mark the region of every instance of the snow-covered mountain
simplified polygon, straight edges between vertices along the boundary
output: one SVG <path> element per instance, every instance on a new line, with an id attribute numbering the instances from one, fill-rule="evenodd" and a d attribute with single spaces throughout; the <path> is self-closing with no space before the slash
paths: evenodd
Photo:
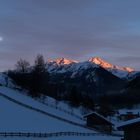
<path id="1" fill-rule="evenodd" d="M 114 65 L 104 60 L 99 57 L 93 57 L 88 60 L 89 61 L 80 62 L 72 60 L 71 60 L 64 58 L 59 58 L 52 60 L 48 60 L 47 63 L 46 67 L 49 72 L 52 73 L 63 73 L 67 72 L 71 73 L 71 77 L 73 77 L 77 74 L 84 72 L 82 71 L 92 67 L 93 68 L 98 67 L 98 68 L 100 67 L 110 72 L 114 75 L 120 78 L 127 79 L 134 79 L 132 78 L 140 72 L 136 72 L 133 68 L 127 67 L 122 67 Z"/>
<path id="2" fill-rule="evenodd" d="M 134 71 L 134 69 L 129 67 L 122 67 L 114 65 L 104 60 L 99 57 L 93 57 L 91 58 L 87 61 L 92 62 L 98 65 L 99 65 L 104 68 L 108 69 L 113 68 L 111 69 L 116 69 L 124 71 L 130 72 Z"/>
<path id="3" fill-rule="evenodd" d="M 137 72 L 132 68 L 130 67 L 122 67 L 114 65 L 104 60 L 99 57 L 93 57 L 88 60 L 88 61 L 96 64 L 107 70 L 113 74 L 114 75 L 120 78 L 129 79 L 134 78 L 132 77 L 136 75 L 135 74 L 139 73 Z"/>
<path id="4" fill-rule="evenodd" d="M 74 63 L 78 63 L 78 61 L 71 60 L 64 58 L 58 58 L 56 59 L 52 60 L 54 59 L 49 59 L 48 62 L 50 63 L 54 63 L 58 65 L 68 65 Z"/>
<path id="5" fill-rule="evenodd" d="M 94 61 L 88 60 L 83 62 L 79 62 L 70 60 L 63 58 L 61 58 L 59 59 L 52 60 L 47 62 L 46 67 L 50 74 L 50 83 L 61 85 L 62 84 L 66 90 L 65 93 L 66 93 L 71 90 L 71 86 L 75 85 L 77 88 L 81 90 L 81 92 L 85 93 L 89 92 L 91 97 L 98 98 L 97 96 L 100 96 L 106 93 L 108 94 L 116 92 L 120 92 L 118 91 L 125 85 L 126 81 L 117 76 L 111 72 L 110 72 L 108 68 L 103 68 L 103 62 L 101 66 L 97 61 L 93 62 Z M 107 67 L 107 63 L 106 61 L 106 65 Z M 97 58 L 93 59 L 96 60 L 96 59 Z"/>

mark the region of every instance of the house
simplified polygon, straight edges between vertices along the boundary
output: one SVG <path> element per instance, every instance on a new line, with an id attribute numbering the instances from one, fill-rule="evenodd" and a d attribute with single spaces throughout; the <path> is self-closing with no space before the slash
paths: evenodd
<path id="1" fill-rule="evenodd" d="M 112 132 L 112 128 L 113 124 L 106 118 L 99 114 L 95 112 L 92 112 L 92 113 L 85 115 L 84 118 L 86 118 L 87 124 L 88 127 L 95 128 L 101 131 L 105 131 L 111 133 Z"/>
<path id="2" fill-rule="evenodd" d="M 133 120 L 126 121 L 122 123 L 118 126 L 117 127 L 118 130 L 123 131 L 124 131 L 124 140 L 140 140 L 140 118 L 135 118 L 137 119 L 131 119 Z"/>
<path id="3" fill-rule="evenodd" d="M 124 121 L 130 120 L 133 119 L 140 117 L 139 112 L 133 111 L 129 111 L 125 110 L 127 111 L 119 111 L 118 119 Z"/>

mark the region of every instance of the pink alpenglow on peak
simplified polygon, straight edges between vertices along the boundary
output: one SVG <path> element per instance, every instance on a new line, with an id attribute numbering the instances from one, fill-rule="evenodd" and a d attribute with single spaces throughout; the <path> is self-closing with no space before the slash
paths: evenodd
<path id="1" fill-rule="evenodd" d="M 78 61 L 76 61 L 64 58 L 58 58 L 56 59 L 50 59 L 49 58 L 48 63 L 50 62 L 55 63 L 59 65 L 68 65 L 72 63 L 78 63 Z"/>
<path id="2" fill-rule="evenodd" d="M 129 72 L 133 72 L 135 70 L 133 68 L 127 67 L 123 67 L 123 69 Z"/>
<path id="3" fill-rule="evenodd" d="M 107 62 L 107 61 L 104 60 L 99 57 L 93 57 L 91 58 L 87 61 L 92 62 L 98 65 L 99 65 L 104 68 L 111 69 L 116 69 L 129 72 L 133 72 L 135 70 L 133 68 L 127 67 L 123 67 L 117 66 Z"/>
<path id="4" fill-rule="evenodd" d="M 99 57 L 93 57 L 91 58 L 87 61 L 92 62 L 98 65 L 99 65 L 104 68 L 114 68 L 114 65 L 111 64 L 104 60 Z"/>
<path id="5" fill-rule="evenodd" d="M 72 77 L 78 73 L 82 73 L 82 71 L 83 71 L 90 68 L 99 68 L 101 67 L 114 75 L 120 78 L 129 79 L 133 78 L 136 74 L 137 72 L 133 69 L 129 67 L 122 67 L 115 65 L 112 64 L 104 60 L 99 57 L 93 57 L 86 61 L 80 62 L 68 59 L 62 57 L 62 58 L 53 59 L 49 59 L 46 64 L 46 67 L 49 72 L 54 73 L 63 73 L 67 72 L 72 73 Z"/>

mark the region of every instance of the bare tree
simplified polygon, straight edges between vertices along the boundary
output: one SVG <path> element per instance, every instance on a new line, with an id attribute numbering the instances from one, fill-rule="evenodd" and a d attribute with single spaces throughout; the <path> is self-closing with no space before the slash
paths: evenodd
<path id="1" fill-rule="evenodd" d="M 28 69 L 30 65 L 29 62 L 23 59 L 19 59 L 16 64 L 17 65 L 15 65 L 17 70 L 23 73 L 27 72 Z"/>
<path id="2" fill-rule="evenodd" d="M 44 72 L 45 70 L 45 63 L 43 55 L 40 54 L 39 53 L 35 59 L 35 70 L 38 72 Z"/>

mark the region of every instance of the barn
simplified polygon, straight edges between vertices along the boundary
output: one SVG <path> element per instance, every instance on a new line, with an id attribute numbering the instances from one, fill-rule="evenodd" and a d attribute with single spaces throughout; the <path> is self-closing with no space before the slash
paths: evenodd
<path id="1" fill-rule="evenodd" d="M 99 114 L 95 112 L 92 112 L 92 113 L 85 115 L 84 118 L 86 118 L 87 126 L 89 127 L 99 129 L 97 130 L 104 131 L 110 133 L 112 132 L 112 128 L 113 124 L 106 118 Z"/>
<path id="2" fill-rule="evenodd" d="M 131 119 L 133 120 L 126 121 L 122 123 L 118 126 L 117 125 L 118 130 L 123 131 L 124 131 L 124 140 L 140 140 L 140 118 L 135 118 L 137 119 Z"/>

